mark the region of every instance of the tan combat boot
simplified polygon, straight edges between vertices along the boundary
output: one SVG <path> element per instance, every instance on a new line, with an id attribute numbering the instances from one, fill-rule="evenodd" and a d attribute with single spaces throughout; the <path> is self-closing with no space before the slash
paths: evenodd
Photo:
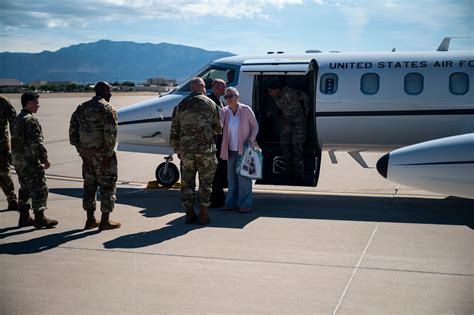
<path id="1" fill-rule="evenodd" d="M 33 226 L 35 222 L 33 218 L 30 215 L 29 210 L 21 210 L 18 224 L 18 227 L 22 227 Z"/>
<path id="2" fill-rule="evenodd" d="M 45 218 L 44 211 L 38 211 L 36 212 L 35 213 L 35 220 L 34 226 L 37 228 L 44 228 L 42 227 L 49 228 L 55 226 L 59 223 L 58 222 L 57 220 L 50 219 L 46 217 Z"/>
<path id="3" fill-rule="evenodd" d="M 84 228 L 84 230 L 86 230 L 98 227 L 100 223 L 100 221 L 95 218 L 95 216 L 94 211 L 87 211 L 87 219 Z"/>
<path id="4" fill-rule="evenodd" d="M 185 207 L 186 209 L 185 224 L 191 224 L 197 221 L 197 216 L 195 212 L 194 211 L 193 207 Z"/>
<path id="5" fill-rule="evenodd" d="M 210 222 L 210 218 L 208 214 L 208 208 L 204 206 L 201 206 L 199 214 L 199 224 L 203 225 L 211 223 Z"/>
<path id="6" fill-rule="evenodd" d="M 110 213 L 108 212 L 103 212 L 99 226 L 99 230 L 105 230 L 116 229 L 121 227 L 121 223 L 110 220 L 109 217 Z"/>

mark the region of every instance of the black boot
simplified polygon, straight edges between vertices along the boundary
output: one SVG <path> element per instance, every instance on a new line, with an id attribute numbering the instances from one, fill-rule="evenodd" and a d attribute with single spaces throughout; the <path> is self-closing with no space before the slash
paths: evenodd
<path id="1" fill-rule="evenodd" d="M 121 223 L 110 220 L 109 217 L 110 213 L 108 212 L 102 212 L 101 222 L 100 222 L 99 226 L 99 230 L 105 230 L 116 229 L 121 227 Z"/>
<path id="2" fill-rule="evenodd" d="M 47 218 L 44 214 L 44 211 L 39 211 L 35 212 L 35 221 L 34 226 L 37 228 L 44 228 L 42 227 L 49 228 L 55 226 L 59 223 L 57 222 L 59 221 Z"/>
<path id="3" fill-rule="evenodd" d="M 8 210 L 18 210 L 19 208 L 18 209 L 18 204 L 17 200 L 12 200 L 8 201 Z"/>
<path id="4" fill-rule="evenodd" d="M 98 227 L 100 222 L 101 221 L 97 220 L 94 213 L 95 211 L 91 210 L 93 211 L 87 211 L 87 219 L 85 225 L 84 230 L 86 230 Z"/>
<path id="5" fill-rule="evenodd" d="M 30 215 L 29 210 L 21 210 L 20 213 L 18 225 L 20 227 L 33 226 L 35 222 L 33 218 Z"/>

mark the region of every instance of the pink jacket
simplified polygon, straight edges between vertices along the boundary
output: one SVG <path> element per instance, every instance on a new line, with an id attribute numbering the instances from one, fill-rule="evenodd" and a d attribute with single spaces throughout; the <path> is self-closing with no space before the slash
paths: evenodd
<path id="1" fill-rule="evenodd" d="M 243 149 L 245 142 L 254 143 L 259 129 L 257 121 L 253 112 L 251 108 L 247 105 L 240 103 L 237 112 L 239 121 L 238 140 L 238 151 L 241 156 L 243 153 Z M 228 149 L 230 138 L 229 140 L 228 127 L 229 115 L 231 115 L 232 111 L 229 106 L 226 106 L 220 110 L 220 119 L 223 125 L 223 131 L 222 144 L 221 148 L 220 157 L 224 160 L 228 160 Z"/>

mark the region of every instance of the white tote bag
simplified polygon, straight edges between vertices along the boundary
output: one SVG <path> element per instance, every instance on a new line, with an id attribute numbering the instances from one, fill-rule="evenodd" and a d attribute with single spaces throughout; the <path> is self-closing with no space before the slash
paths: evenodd
<path id="1" fill-rule="evenodd" d="M 255 179 L 262 179 L 262 174 L 263 156 L 260 149 L 254 149 L 248 144 L 244 144 L 244 151 L 237 164 L 236 170 L 237 174 L 248 178 Z"/>

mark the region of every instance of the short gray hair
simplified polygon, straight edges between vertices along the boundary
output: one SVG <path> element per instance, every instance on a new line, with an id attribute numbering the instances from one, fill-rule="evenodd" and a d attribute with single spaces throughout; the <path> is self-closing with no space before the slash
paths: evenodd
<path id="1" fill-rule="evenodd" d="M 238 92 L 237 88 L 233 87 L 227 87 L 225 90 L 226 95 L 229 90 L 230 92 L 231 90 L 232 94 L 239 96 L 240 96 L 239 91 Z"/>

